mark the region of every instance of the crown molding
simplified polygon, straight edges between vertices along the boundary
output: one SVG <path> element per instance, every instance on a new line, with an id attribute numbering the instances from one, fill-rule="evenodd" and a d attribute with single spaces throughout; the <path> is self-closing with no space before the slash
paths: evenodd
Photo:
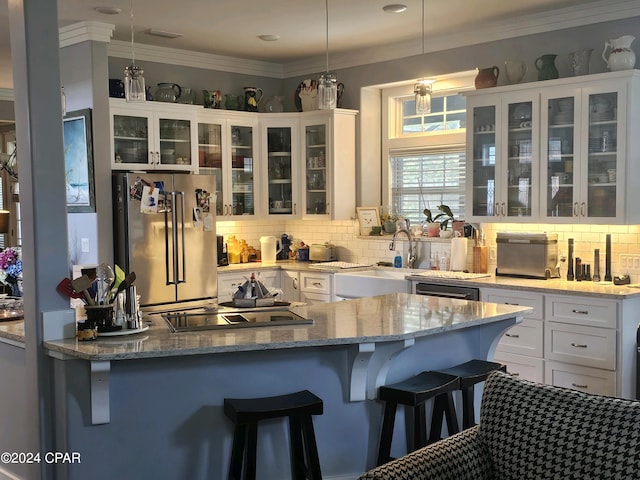
<path id="1" fill-rule="evenodd" d="M 109 43 L 113 34 L 115 27 L 114 25 L 100 22 L 88 21 L 71 24 L 59 29 L 60 48 L 66 47 L 86 41 L 95 41 Z"/>
<path id="2" fill-rule="evenodd" d="M 283 79 L 283 66 L 280 64 L 232 57 L 170 48 L 159 47 L 135 43 L 135 55 L 136 61 L 148 61 L 221 71 Z M 131 43 L 115 40 L 107 46 L 107 56 L 123 58 L 131 58 Z"/>
<path id="3" fill-rule="evenodd" d="M 518 17 L 507 22 L 496 22 L 473 30 L 438 36 L 429 37 L 423 53 L 428 53 L 512 38 L 640 16 L 640 2 L 636 0 L 602 0 L 584 6 L 559 9 L 549 12 Z M 135 44 L 136 59 L 212 70 L 282 79 L 311 73 L 325 71 L 326 59 L 324 55 L 281 64 L 247 59 L 139 44 Z M 331 70 L 335 70 L 404 58 L 422 54 L 422 42 L 420 38 L 408 41 L 372 47 L 346 52 L 331 53 Z M 132 49 L 128 42 L 112 41 L 107 46 L 108 56 L 130 59 Z M 83 22 L 79 25 L 98 22 Z"/>
<path id="4" fill-rule="evenodd" d="M 564 8 L 538 14 L 522 16 L 506 22 L 497 22 L 469 31 L 430 37 L 426 43 L 424 52 L 429 53 L 506 39 L 618 20 L 640 16 L 640 2 L 636 0 L 602 0 L 585 6 Z M 355 51 L 331 53 L 330 63 L 331 71 L 335 70 L 404 58 L 422 54 L 422 39 L 415 39 L 410 41 L 362 49 Z M 325 70 L 326 61 L 324 56 L 317 57 L 288 63 L 284 65 L 284 77 L 287 78 Z"/>

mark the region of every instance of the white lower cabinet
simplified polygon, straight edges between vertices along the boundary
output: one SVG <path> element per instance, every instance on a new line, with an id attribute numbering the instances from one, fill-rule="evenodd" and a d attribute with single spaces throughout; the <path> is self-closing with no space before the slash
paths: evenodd
<path id="1" fill-rule="evenodd" d="M 298 301 L 310 304 L 331 302 L 333 294 L 333 274 L 301 271 L 281 270 L 281 286 L 284 301 Z"/>
<path id="2" fill-rule="evenodd" d="M 516 290 L 490 288 L 481 290 L 481 300 L 490 302 L 530 306 L 535 309 L 532 314 L 506 332 L 498 344 L 494 358 L 506 364 L 509 372 L 522 378 L 592 393 L 630 398 L 635 390 L 633 375 L 633 318 L 640 302 L 640 298 L 610 299 L 589 296 L 571 295 L 540 294 Z"/>
<path id="3" fill-rule="evenodd" d="M 481 289 L 481 301 L 530 307 L 534 309 L 533 313 L 523 319 L 522 323 L 512 327 L 504 334 L 497 347 L 494 359 L 507 365 L 507 371 L 515 376 L 540 383 L 544 382 L 544 295 L 519 291 L 515 292 L 499 289 Z"/>
<path id="4" fill-rule="evenodd" d="M 218 272 L 217 276 L 218 292 L 218 303 L 231 302 L 234 292 L 251 277 L 251 271 L 245 271 L 243 272 L 238 272 L 222 273 Z M 280 288 L 280 275 L 278 270 L 255 270 L 259 280 L 268 288 Z"/>
<path id="5" fill-rule="evenodd" d="M 589 393 L 611 396 L 616 396 L 616 373 L 612 371 L 547 360 L 545 368 L 545 379 L 547 384 L 579 390 Z"/>

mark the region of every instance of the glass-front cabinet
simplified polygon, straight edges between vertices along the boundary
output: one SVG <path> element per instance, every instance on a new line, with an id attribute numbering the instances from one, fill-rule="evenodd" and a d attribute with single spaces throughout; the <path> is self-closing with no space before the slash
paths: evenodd
<path id="1" fill-rule="evenodd" d="M 538 207 L 537 190 L 539 181 L 538 166 L 538 101 L 536 96 L 528 92 L 509 95 L 489 95 L 481 97 L 470 97 L 467 106 L 471 121 L 467 128 L 468 150 L 467 197 L 471 199 L 471 220 L 480 221 L 509 221 L 522 222 L 533 221 L 537 218 Z"/>
<path id="2" fill-rule="evenodd" d="M 258 145 L 258 119 L 253 116 L 218 110 L 204 111 L 198 115 L 198 164 L 200 173 L 212 173 L 216 175 L 216 214 L 219 218 L 252 217 L 256 215 L 256 203 L 258 178 L 256 156 Z"/>
<path id="3" fill-rule="evenodd" d="M 274 114 L 261 117 L 262 131 L 262 152 L 265 156 L 264 168 L 262 173 L 263 183 L 263 204 L 268 215 L 293 217 L 299 216 L 300 190 L 299 174 L 300 170 L 299 139 L 299 121 L 296 114 L 292 115 L 284 114 Z"/>
<path id="4" fill-rule="evenodd" d="M 357 111 L 341 109 L 301 113 L 302 162 L 303 169 L 302 216 L 308 218 L 350 219 L 355 209 L 355 122 Z"/>
<path id="5" fill-rule="evenodd" d="M 545 192 L 542 198 L 543 206 L 542 214 L 547 222 L 566 222 L 567 220 L 594 223 L 612 223 L 624 217 L 625 180 L 626 110 L 627 106 L 625 82 L 607 82 L 579 87 L 545 91 L 542 95 L 542 103 L 545 109 L 542 119 L 544 130 L 542 141 L 546 147 L 542 155 L 545 178 Z"/>
<path id="6" fill-rule="evenodd" d="M 197 163 L 195 159 L 195 150 L 196 140 L 195 136 L 196 112 L 193 107 L 183 106 L 167 108 L 151 102 L 138 104 L 130 104 L 118 99 L 110 99 L 111 111 L 110 117 L 112 141 L 112 170 L 142 170 L 157 169 L 177 171 L 197 171 Z"/>

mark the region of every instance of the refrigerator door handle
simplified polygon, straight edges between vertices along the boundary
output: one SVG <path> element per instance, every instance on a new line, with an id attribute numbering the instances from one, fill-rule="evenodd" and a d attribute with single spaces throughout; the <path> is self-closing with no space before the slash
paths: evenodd
<path id="1" fill-rule="evenodd" d="M 180 273 L 178 268 L 176 268 L 176 283 L 186 283 L 186 256 L 185 233 L 185 211 L 184 192 L 175 192 L 180 196 L 181 214 L 180 224 L 181 246 L 180 250 L 182 263 L 182 276 L 179 276 Z M 176 251 L 176 258 L 178 254 Z"/>
<path id="2" fill-rule="evenodd" d="M 164 228 L 165 236 L 165 273 L 166 285 L 171 285 L 176 283 L 171 279 L 169 266 L 170 264 L 170 256 L 174 257 L 173 253 L 175 249 L 175 243 L 173 242 L 170 249 L 169 238 L 169 223 L 168 219 L 169 217 L 168 212 L 169 211 L 165 210 L 165 230 Z M 171 226 L 173 227 L 174 224 L 173 219 L 173 202 L 172 204 L 171 211 L 172 219 Z M 174 230 L 172 227 L 172 231 Z M 174 270 L 175 273 L 175 267 Z"/>
<path id="3" fill-rule="evenodd" d="M 180 283 L 179 276 L 179 269 L 178 262 L 179 258 L 178 245 L 178 237 L 177 198 L 180 192 L 170 192 L 171 198 L 171 250 L 169 254 L 168 233 L 165 234 L 166 238 L 167 250 L 166 267 L 167 285 L 176 285 Z M 172 265 L 172 278 L 169 277 L 169 255 L 171 255 Z M 184 205 L 182 205 L 182 209 L 184 210 Z M 165 232 L 169 231 L 165 228 Z M 184 211 L 183 213 L 183 219 L 184 217 Z"/>

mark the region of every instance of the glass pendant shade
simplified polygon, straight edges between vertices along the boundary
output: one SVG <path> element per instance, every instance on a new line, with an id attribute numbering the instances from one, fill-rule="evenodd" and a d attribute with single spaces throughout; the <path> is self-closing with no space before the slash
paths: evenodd
<path id="1" fill-rule="evenodd" d="M 318 109 L 325 110 L 335 109 L 337 105 L 337 76 L 328 72 L 326 74 L 320 75 L 318 86 Z"/>
<path id="2" fill-rule="evenodd" d="M 146 102 L 145 81 L 143 74 L 143 70 L 139 67 L 132 63 L 131 65 L 125 68 L 124 74 L 125 98 L 127 102 Z"/>
<path id="3" fill-rule="evenodd" d="M 415 98 L 416 114 L 423 114 L 430 113 L 431 109 L 432 92 L 432 88 L 430 84 L 421 83 L 417 83 L 414 88 Z"/>

